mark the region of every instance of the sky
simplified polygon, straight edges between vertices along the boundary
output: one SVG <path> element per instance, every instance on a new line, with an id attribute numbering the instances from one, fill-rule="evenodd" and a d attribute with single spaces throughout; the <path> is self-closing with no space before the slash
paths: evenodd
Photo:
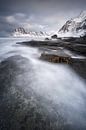
<path id="1" fill-rule="evenodd" d="M 70 19 L 79 15 L 81 11 L 86 10 L 86 0 L 0 0 L 0 36 L 6 36 L 12 32 L 15 28 L 19 27 L 23 27 L 27 30 L 38 31 L 55 32 L 59 30 L 64 24 L 66 21 Z"/>

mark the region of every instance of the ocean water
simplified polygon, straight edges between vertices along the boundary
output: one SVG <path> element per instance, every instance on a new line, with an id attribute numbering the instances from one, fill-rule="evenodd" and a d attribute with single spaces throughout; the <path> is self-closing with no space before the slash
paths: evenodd
<path id="1" fill-rule="evenodd" d="M 74 70 L 67 65 L 59 64 L 53 64 L 42 61 L 38 59 L 41 53 L 38 49 L 25 46 L 15 43 L 23 41 L 31 39 L 22 39 L 4 38 L 0 38 L 0 130 L 55 130 L 86 130 L 86 85 L 85 81 L 74 72 Z"/>

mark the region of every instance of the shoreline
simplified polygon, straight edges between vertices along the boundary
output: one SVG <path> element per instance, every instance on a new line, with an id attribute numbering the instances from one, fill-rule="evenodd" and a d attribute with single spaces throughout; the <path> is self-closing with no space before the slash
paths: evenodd
<path id="1" fill-rule="evenodd" d="M 66 42 L 62 40 L 58 39 L 58 40 L 40 41 L 34 41 L 36 40 L 22 42 L 20 43 L 15 43 L 18 44 L 24 45 L 28 47 L 38 48 L 39 51 L 41 51 L 41 55 L 40 55 L 39 59 L 44 61 L 53 63 L 58 64 L 58 63 L 63 64 L 67 64 L 77 73 L 83 78 L 86 79 L 86 50 L 85 52 L 86 48 L 86 44 L 77 43 L 67 42 Z"/>

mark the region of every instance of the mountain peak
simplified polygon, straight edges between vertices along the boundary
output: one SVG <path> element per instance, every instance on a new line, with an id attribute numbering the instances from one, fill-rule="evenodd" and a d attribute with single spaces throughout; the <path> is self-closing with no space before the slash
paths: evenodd
<path id="1" fill-rule="evenodd" d="M 85 10 L 81 12 L 79 16 L 79 17 L 84 18 L 86 18 L 86 10 Z"/>
<path id="2" fill-rule="evenodd" d="M 44 37 L 49 35 L 45 32 L 39 31 L 34 31 L 28 30 L 28 32 L 25 28 L 21 27 L 19 27 L 15 29 L 12 34 L 13 37 L 39 37 L 44 36 Z"/>
<path id="3" fill-rule="evenodd" d="M 66 22 L 66 24 L 60 29 L 58 33 L 61 35 L 59 36 L 70 37 L 78 37 L 84 35 L 86 32 L 86 11 L 82 11 L 79 16 Z"/>

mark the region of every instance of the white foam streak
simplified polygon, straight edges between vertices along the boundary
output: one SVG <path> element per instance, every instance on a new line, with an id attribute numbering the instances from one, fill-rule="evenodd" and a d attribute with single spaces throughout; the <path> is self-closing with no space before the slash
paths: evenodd
<path id="1" fill-rule="evenodd" d="M 83 123 L 85 126 L 84 121 L 85 121 L 83 115 L 84 113 L 86 116 L 86 109 L 85 111 L 86 105 L 85 106 L 86 100 L 86 85 L 84 81 L 72 70 L 68 66 L 64 65 L 56 65 L 44 62 L 37 60 L 37 56 L 38 58 L 40 54 L 38 50 L 36 49 L 18 45 L 14 47 L 12 43 L 10 45 L 6 44 L 8 45 L 4 47 L 0 53 L 0 55 L 2 55 L 7 56 L 7 52 L 12 53 L 9 55 L 20 55 L 26 58 L 31 62 L 32 66 L 31 67 L 28 61 L 28 64 L 25 64 L 27 70 L 28 66 L 34 69 L 30 77 L 30 71 L 25 71 L 28 72 L 23 74 L 25 75 L 18 75 L 17 78 L 16 82 L 22 86 L 23 82 L 22 82 L 24 78 L 26 82 L 28 81 L 28 79 L 32 81 L 30 84 L 28 82 L 27 85 L 28 86 L 23 86 L 24 92 L 25 90 L 28 96 L 28 92 L 30 86 L 31 87 L 35 93 L 41 97 L 45 100 L 45 104 L 44 102 L 45 107 L 49 108 L 49 110 L 54 108 L 52 107 L 55 106 L 59 106 L 57 107 L 56 108 L 56 112 L 57 111 L 68 120 L 74 123 Z M 46 102 L 46 101 L 51 102 L 51 104 L 47 103 Z M 13 42 L 12 41 L 12 40 L 10 41 L 8 39 L 8 42 Z M 23 65 L 20 64 L 21 68 Z M 11 52 L 13 51 L 14 53 Z M 15 41 L 14 42 L 15 44 Z"/>

